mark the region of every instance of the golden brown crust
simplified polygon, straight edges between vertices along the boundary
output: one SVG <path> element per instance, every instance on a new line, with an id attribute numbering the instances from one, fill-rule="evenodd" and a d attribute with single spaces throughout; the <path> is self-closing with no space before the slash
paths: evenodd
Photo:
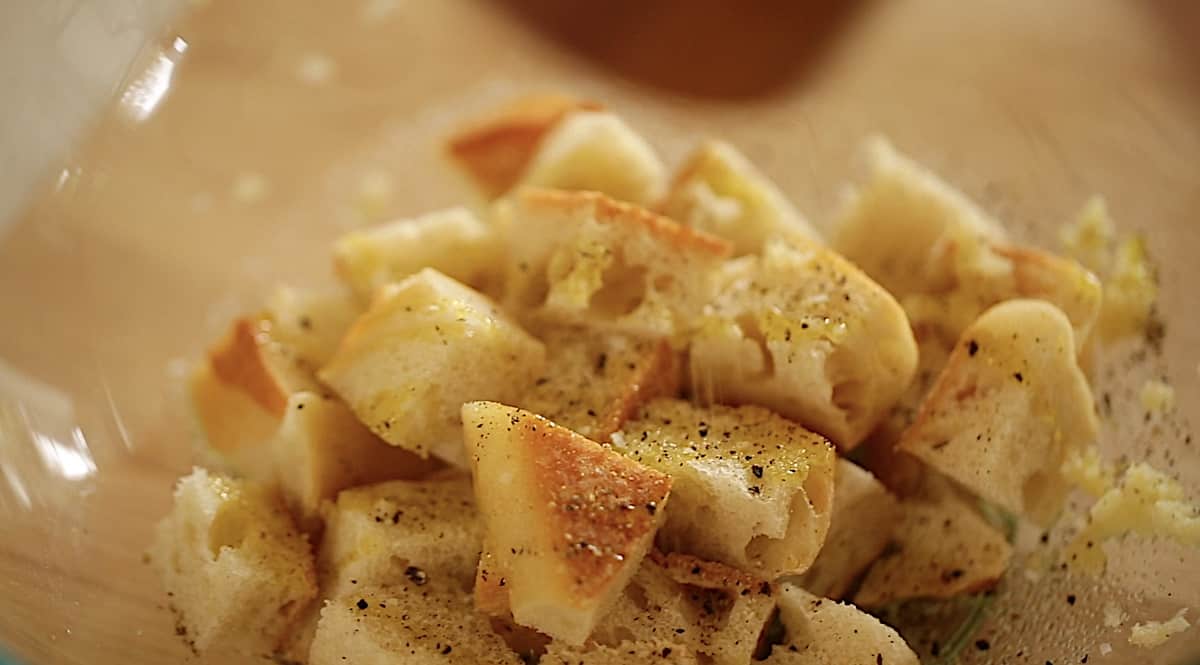
<path id="1" fill-rule="evenodd" d="M 281 418 L 285 412 L 289 395 L 288 391 L 270 365 L 264 348 L 268 333 L 256 319 L 240 318 L 234 322 L 226 337 L 209 351 L 209 360 L 215 374 L 222 382 L 239 387 L 249 395 L 260 405 L 277 418 Z"/>
<path id="2" fill-rule="evenodd" d="M 490 197 L 498 196 L 512 187 L 518 180 L 540 145 L 543 138 L 563 117 L 572 112 L 584 110 L 600 110 L 604 107 L 597 102 L 559 93 L 544 93 L 521 97 L 474 120 L 451 135 L 446 142 L 447 153 L 468 172 L 478 186 Z"/>
<path id="3" fill-rule="evenodd" d="M 692 555 L 675 552 L 665 553 L 654 549 L 647 557 L 649 561 L 661 568 L 667 577 L 678 583 L 708 589 L 720 590 L 740 594 L 746 591 L 766 595 L 772 594 L 772 584 L 758 577 L 734 567 L 718 562 L 708 561 Z"/>
<path id="4" fill-rule="evenodd" d="M 476 576 L 474 584 L 474 604 L 477 611 L 495 617 L 507 617 L 511 611 L 507 586 L 507 580 L 494 556 L 485 544 L 476 572 Z"/>
<path id="5" fill-rule="evenodd" d="M 999 244 L 992 245 L 996 253 L 1012 261 L 1016 290 L 1019 297 L 1044 299 L 1060 308 L 1068 317 L 1076 334 L 1077 351 L 1081 352 L 1099 316 L 1102 302 L 1102 289 L 1099 279 L 1092 273 L 1074 261 L 1036 248 Z"/>
<path id="6" fill-rule="evenodd" d="M 673 220 L 636 205 L 616 200 L 598 192 L 530 188 L 520 192 L 520 204 L 526 211 L 537 212 L 539 208 L 572 216 L 586 213 L 600 223 L 640 228 L 668 245 L 682 250 L 703 252 L 721 258 L 729 256 L 733 252 L 731 243 L 714 235 L 688 227 Z"/>
<path id="7" fill-rule="evenodd" d="M 646 361 L 638 367 L 632 380 L 611 407 L 596 436 L 599 441 L 607 441 L 612 434 L 620 430 L 626 421 L 631 418 L 641 405 L 654 398 L 674 396 L 679 393 L 681 387 L 680 358 L 667 340 L 660 340 L 648 355 Z"/>

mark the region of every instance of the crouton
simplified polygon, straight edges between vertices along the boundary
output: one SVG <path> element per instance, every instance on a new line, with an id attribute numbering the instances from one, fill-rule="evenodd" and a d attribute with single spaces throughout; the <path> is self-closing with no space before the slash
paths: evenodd
<path id="1" fill-rule="evenodd" d="M 731 250 L 727 242 L 637 207 L 594 192 L 571 192 L 532 189 L 519 194 L 512 214 L 518 233 L 511 233 L 508 257 L 506 306 L 517 312 L 554 323 L 584 325 L 598 330 L 648 337 L 671 337 L 685 334 L 714 294 L 714 272 Z"/>
<path id="2" fill-rule="evenodd" d="M 680 365 L 678 355 L 665 340 L 638 339 L 620 335 L 605 335 L 574 327 L 555 327 L 540 335 L 547 348 L 546 370 L 536 380 L 533 387 L 519 402 L 519 406 L 598 442 L 608 442 L 609 438 L 642 403 L 659 396 L 674 396 L 680 387 Z"/>
<path id="3" fill-rule="evenodd" d="M 327 579 L 324 590 L 329 598 L 336 598 L 369 584 L 389 585 L 419 575 L 433 575 L 458 582 L 461 587 L 469 590 L 482 546 L 482 527 L 476 507 L 470 477 L 464 474 L 446 474 L 422 481 L 391 481 L 342 491 L 334 502 L 326 503 L 323 512 L 326 526 L 319 554 L 319 565 Z"/>
<path id="4" fill-rule="evenodd" d="M 922 404 L 913 425 L 904 432 L 897 446 L 988 500 L 1016 514 L 1025 515 L 1046 526 L 1059 512 L 1070 486 L 1060 471 L 1068 453 L 1092 443 L 1099 429 L 1088 381 L 1076 362 L 1074 334 L 1065 314 L 1049 303 L 1033 300 L 1010 300 L 990 308 L 964 332 L 932 390 Z"/>
<path id="5" fill-rule="evenodd" d="M 400 662 L 416 665 L 476 665 L 483 663 L 502 665 L 521 665 L 522 661 L 490 627 L 487 617 L 473 612 L 469 594 L 453 583 L 447 583 L 434 576 L 414 577 L 392 585 L 367 589 L 341 597 L 325 606 L 311 648 L 309 665 L 390 665 Z"/>
<path id="6" fill-rule="evenodd" d="M 334 245 L 335 265 L 340 276 L 363 302 L 369 302 L 378 289 L 387 284 L 399 281 L 426 268 L 433 268 L 454 279 L 478 289 L 498 280 L 502 269 L 502 253 L 495 251 L 499 240 L 493 229 L 465 208 L 457 207 L 428 213 L 411 219 L 401 219 L 351 232 L 339 238 Z"/>
<path id="7" fill-rule="evenodd" d="M 779 238 L 801 237 L 810 241 L 819 241 L 819 235 L 772 182 L 735 148 L 726 142 L 711 140 L 702 144 L 679 169 L 665 197 L 655 208 L 663 214 L 682 223 L 729 240 L 733 245 L 735 256 L 761 252 L 768 241 Z"/>
<path id="8" fill-rule="evenodd" d="M 332 356 L 345 333 L 356 318 L 362 313 L 363 307 L 355 298 L 353 293 L 341 288 L 327 289 L 302 289 L 282 287 L 275 290 L 268 300 L 264 315 L 271 325 L 270 334 L 274 340 L 290 349 L 303 365 L 311 372 L 324 365 Z"/>
<path id="9" fill-rule="evenodd" d="M 819 245 L 775 242 L 767 247 L 763 256 L 747 257 L 731 262 L 723 274 L 721 290 L 700 330 L 693 336 L 690 357 L 693 392 L 703 402 L 760 404 L 826 436 L 845 451 L 857 445 L 897 401 L 913 376 L 917 363 L 917 347 L 905 313 L 891 296 L 846 260 Z"/>
<path id="10" fill-rule="evenodd" d="M 793 584 L 784 584 L 779 593 L 780 618 L 785 628 L 785 640 L 783 644 L 775 645 L 765 663 L 775 665 L 919 665 L 919 659 L 898 633 L 872 616 L 861 611 L 853 605 L 817 597 Z"/>
<path id="11" fill-rule="evenodd" d="M 479 578 L 502 577 L 514 621 L 571 644 L 582 644 L 603 614 L 610 608 L 645 556 L 661 523 L 671 485 L 671 477 L 644 467 L 611 450 L 534 414 L 496 403 L 474 402 L 463 405 L 463 418 L 478 502 L 485 527 L 487 558 L 480 567 Z"/>
<path id="12" fill-rule="evenodd" d="M 828 530 L 834 487 L 834 449 L 826 439 L 761 407 L 696 406 L 681 400 L 662 398 L 649 402 L 613 437 L 614 448 L 638 462 L 671 475 L 674 480 L 673 496 L 659 541 L 668 549 L 683 551 L 745 569 L 768 579 L 805 572 L 816 556 Z"/>
<path id="13" fill-rule="evenodd" d="M 961 594 L 992 589 L 1008 568 L 1012 550 L 1003 533 L 981 516 L 970 501 L 940 478 L 934 477 L 926 480 L 926 488 L 917 496 L 900 503 L 901 517 L 892 530 L 895 546 L 872 565 L 854 598 L 855 604 L 868 609 L 878 608 L 893 602 L 916 598 L 946 599 Z"/>
<path id="14" fill-rule="evenodd" d="M 282 502 L 262 485 L 249 481 L 237 480 L 198 468 L 177 483 L 172 512 L 157 525 L 150 557 L 169 595 L 171 607 L 177 612 L 181 632 L 198 652 L 218 648 L 256 656 L 272 653 L 292 620 L 317 593 L 313 556 L 305 536 L 297 529 Z"/>
<path id="15" fill-rule="evenodd" d="M 452 135 L 447 142 L 447 152 L 467 173 L 479 189 L 490 198 L 500 196 L 516 184 L 537 152 L 545 136 L 569 114 L 583 110 L 599 110 L 602 105 L 593 101 L 554 93 L 529 95 L 486 113 Z"/>
<path id="16" fill-rule="evenodd" d="M 458 466 L 466 466 L 462 443 L 460 408 L 463 402 L 476 399 L 517 400 L 543 369 L 544 346 L 503 315 L 489 299 L 432 269 L 426 269 L 400 282 L 383 288 L 366 313 L 355 322 L 331 361 L 318 373 L 372 432 L 391 444 L 425 457 L 431 454 Z"/>
<path id="17" fill-rule="evenodd" d="M 320 524 L 319 510 L 322 502 L 334 498 L 340 490 L 387 480 L 421 478 L 439 467 L 435 461 L 422 459 L 407 450 L 390 446 L 366 429 L 343 403 L 331 396 L 302 392 L 291 396 L 286 413 L 273 439 L 275 477 L 294 514 L 306 525 Z"/>
<path id="18" fill-rule="evenodd" d="M 665 187 L 665 169 L 652 147 L 615 114 L 596 111 L 580 111 L 567 115 L 547 133 L 519 179 L 517 185 L 565 190 L 582 190 L 599 192 L 618 200 L 640 205 L 650 205 L 661 195 Z"/>
<path id="19" fill-rule="evenodd" d="M 892 530 L 902 514 L 895 497 L 870 473 L 849 461 L 838 459 L 835 472 L 835 482 L 830 527 L 823 546 L 812 566 L 797 583 L 809 592 L 835 600 L 844 598 L 856 581 L 883 552 L 891 540 Z"/>

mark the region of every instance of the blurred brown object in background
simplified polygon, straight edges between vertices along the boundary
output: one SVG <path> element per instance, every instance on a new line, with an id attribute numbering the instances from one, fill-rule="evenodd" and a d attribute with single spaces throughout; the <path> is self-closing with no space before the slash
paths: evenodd
<path id="1" fill-rule="evenodd" d="M 503 6 L 561 45 L 636 82 L 694 96 L 744 98 L 766 95 L 794 80 L 803 78 L 831 45 L 833 38 L 865 2 L 854 0 L 842 2 L 820 2 L 789 0 L 761 0 L 734 3 L 728 0 L 611 0 L 600 2 L 549 0 L 496 0 Z"/>

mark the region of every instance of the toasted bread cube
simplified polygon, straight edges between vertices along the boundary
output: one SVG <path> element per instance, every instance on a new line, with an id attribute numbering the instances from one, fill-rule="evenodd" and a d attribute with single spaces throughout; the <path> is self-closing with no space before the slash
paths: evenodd
<path id="1" fill-rule="evenodd" d="M 266 318 L 242 318 L 235 321 L 226 337 L 209 351 L 209 363 L 217 379 L 244 392 L 276 419 L 282 418 L 289 398 L 294 392 L 320 389 L 311 375 L 315 368 L 310 366 L 289 346 L 276 339 L 273 334 L 273 324 Z"/>
<path id="2" fill-rule="evenodd" d="M 667 641 L 626 641 L 613 646 L 591 645 L 579 647 L 556 642 L 550 644 L 545 655 L 538 660 L 539 665 L 627 665 L 633 663 L 661 663 L 665 665 L 699 665 L 700 662 L 692 651 L 685 646 Z"/>
<path id="3" fill-rule="evenodd" d="M 797 583 L 808 591 L 827 598 L 838 599 L 844 598 L 855 582 L 883 552 L 891 540 L 892 529 L 901 516 L 899 505 L 895 497 L 870 473 L 853 463 L 839 458 L 836 466 L 833 504 L 830 527 L 825 542 L 812 566 Z"/>
<path id="4" fill-rule="evenodd" d="M 270 334 L 273 339 L 290 349 L 308 371 L 313 371 L 322 366 L 331 358 L 349 327 L 362 312 L 364 308 L 351 292 L 341 288 L 329 289 L 300 289 L 288 287 L 277 288 L 268 300 L 265 311 L 265 317 L 270 323 Z"/>
<path id="5" fill-rule="evenodd" d="M 780 618 L 785 628 L 785 642 L 772 648 L 771 654 L 764 662 L 776 665 L 919 665 L 919 659 L 899 634 L 873 617 L 852 605 L 818 597 L 793 584 L 784 584 L 779 595 Z"/>
<path id="6" fill-rule="evenodd" d="M 337 599 L 324 607 L 310 654 L 309 665 L 391 665 L 398 663 L 417 665 L 476 665 L 484 663 L 502 665 L 521 665 L 522 661 L 491 628 L 487 617 L 473 612 L 470 595 L 455 584 L 431 576 L 407 580 L 388 586 L 366 589 Z"/>
<path id="7" fill-rule="evenodd" d="M 873 172 L 871 182 L 853 197 L 835 231 L 833 246 L 900 300 L 915 328 L 928 327 L 941 336 L 946 347 L 952 346 L 959 334 L 987 308 L 1002 301 L 1017 298 L 1043 299 L 1056 305 L 1068 315 L 1076 331 L 1077 349 L 1081 351 L 1100 315 L 1101 291 L 1099 280 L 1076 262 L 1042 251 L 1010 244 L 1001 225 L 984 213 L 960 193 L 899 153 L 879 138 L 867 146 Z"/>
<path id="8" fill-rule="evenodd" d="M 1076 360 L 1074 334 L 1065 314 L 1047 302 L 1031 300 L 1011 300 L 992 307 L 964 332 L 943 371 L 921 406 L 914 424 L 903 434 L 898 447 L 972 490 L 978 495 L 1014 513 L 1028 516 L 1044 525 L 1056 517 L 1070 488 L 1060 470 L 1070 450 L 1081 450 L 1094 440 L 1099 428 L 1089 385 Z"/>
<path id="9" fill-rule="evenodd" d="M 893 602 L 917 598 L 943 599 L 992 588 L 1007 570 L 1012 550 L 1003 533 L 981 516 L 970 500 L 939 477 L 931 477 L 917 496 L 901 501 L 901 519 L 895 523 L 892 533 L 897 547 L 873 563 L 854 598 L 855 604 L 868 609 L 878 608 Z"/>
<path id="10" fill-rule="evenodd" d="M 343 403 L 331 396 L 303 392 L 292 395 L 285 415 L 273 440 L 275 475 L 292 510 L 307 525 L 318 523 L 321 503 L 335 497 L 341 490 L 387 480 L 421 478 L 439 467 L 435 461 L 422 459 L 410 451 L 390 446 L 366 429 Z"/>
<path id="11" fill-rule="evenodd" d="M 632 205 L 622 203 L 597 193 L 544 190 L 527 190 L 518 195 L 512 220 L 521 233 L 510 233 L 506 304 L 512 310 L 556 323 L 583 325 L 600 330 L 649 337 L 670 337 L 685 334 L 714 293 L 714 273 L 731 249 L 727 242 Z"/>
<path id="12" fill-rule="evenodd" d="M 470 588 L 482 545 L 482 528 L 469 475 L 454 473 L 419 481 L 392 481 L 342 491 L 335 502 L 325 504 L 323 511 L 326 524 L 319 560 L 320 568 L 328 578 L 324 590 L 330 598 L 336 598 L 369 584 L 391 585 L 413 576 L 430 575 L 456 581 L 463 588 Z"/>
<path id="13" fill-rule="evenodd" d="M 898 297 L 923 290 L 927 273 L 927 260 L 930 251 L 948 231 L 984 238 L 989 241 L 1004 242 L 1007 235 L 1001 224 L 984 212 L 964 195 L 926 169 L 900 153 L 885 138 L 875 137 L 866 142 L 864 151 L 869 171 L 869 181 L 852 193 L 834 229 L 831 245 Z"/>
<path id="14" fill-rule="evenodd" d="M 905 313 L 888 293 L 839 255 L 818 245 L 771 243 L 762 256 L 746 257 L 730 263 L 724 273 L 723 285 L 706 321 L 692 339 L 690 358 L 693 392 L 703 401 L 763 405 L 827 437 L 845 451 L 855 447 L 888 412 L 909 384 L 917 364 L 917 347 Z"/>
<path id="15" fill-rule="evenodd" d="M 679 169 L 665 197 L 656 207 L 661 213 L 677 221 L 729 240 L 733 245 L 736 256 L 760 252 L 771 239 L 800 237 L 812 241 L 819 241 L 819 235 L 776 186 L 733 146 L 723 141 L 710 140 L 702 144 Z"/>
<path id="16" fill-rule="evenodd" d="M 675 645 L 716 665 L 740 665 L 748 662 L 755 653 L 768 621 L 775 609 L 775 590 L 769 583 L 732 567 L 682 554 L 652 552 L 611 611 L 605 617 L 583 649 L 599 645 L 615 647 L 630 641 L 641 645 L 664 642 Z"/>
<path id="17" fill-rule="evenodd" d="M 279 425 L 279 419 L 239 386 L 227 383 L 217 376 L 207 359 L 201 361 L 193 368 L 188 381 L 188 392 L 203 444 L 201 457 L 207 464 L 232 471 L 241 476 L 264 482 L 273 482 L 275 477 L 274 460 L 265 447 L 272 439 Z"/>
<path id="18" fill-rule="evenodd" d="M 467 173 L 479 189 L 489 198 L 500 196 L 516 184 L 537 152 L 545 136 L 569 114 L 583 110 L 599 110 L 602 105 L 593 101 L 555 93 L 527 95 L 475 119 L 447 140 L 447 152 Z"/>
<path id="19" fill-rule="evenodd" d="M 665 168 L 652 147 L 615 114 L 599 111 L 578 111 L 567 115 L 546 134 L 519 180 L 518 185 L 566 190 L 583 190 L 599 192 L 618 200 L 648 206 L 661 195 L 665 187 Z"/>
<path id="20" fill-rule="evenodd" d="M 343 398 L 357 416 L 372 432 L 391 444 L 425 457 L 431 453 L 456 466 L 466 466 L 462 442 L 460 408 L 463 402 L 476 399 L 517 400 L 541 372 L 544 361 L 544 346 L 501 313 L 489 299 L 432 269 L 425 269 L 399 283 L 383 288 L 366 313 L 355 322 L 333 358 L 318 375 Z"/>
<path id="21" fill-rule="evenodd" d="M 637 464 L 614 451 L 529 412 L 490 402 L 474 402 L 463 405 L 463 418 L 479 507 L 485 526 L 486 547 L 493 570 L 480 569 L 480 576 L 503 576 L 514 621 L 571 644 L 582 644 L 631 578 L 650 547 L 663 516 L 657 507 L 665 507 L 671 484 L 670 477 Z"/>
<path id="22" fill-rule="evenodd" d="M 334 245 L 335 264 L 339 274 L 363 302 L 368 302 L 379 289 L 387 284 L 399 281 L 426 268 L 433 268 L 458 281 L 479 289 L 497 280 L 502 268 L 501 253 L 496 251 L 498 239 L 493 229 L 465 208 L 457 207 L 433 212 L 410 219 L 401 219 L 351 232 L 339 238 Z"/>
<path id="23" fill-rule="evenodd" d="M 533 389 L 519 401 L 519 406 L 598 442 L 608 442 L 609 438 L 642 403 L 660 396 L 674 396 L 680 388 L 680 365 L 678 355 L 665 340 L 648 340 L 619 335 L 601 334 L 574 327 L 555 327 L 540 335 L 548 350 L 545 371 L 536 380 Z"/>
<path id="24" fill-rule="evenodd" d="M 824 541 L 829 523 L 834 487 L 835 450 L 826 439 L 761 407 L 698 407 L 682 400 L 662 398 L 647 403 L 613 438 L 615 448 L 637 462 L 671 475 L 674 480 L 671 505 L 659 541 L 667 547 L 748 570 L 768 579 L 804 572 L 811 564 Z"/>
<path id="25" fill-rule="evenodd" d="M 305 536 L 297 529 L 282 502 L 258 483 L 233 479 L 198 468 L 177 483 L 172 512 L 158 524 L 150 555 L 191 645 L 200 652 L 218 647 L 252 655 L 272 653 L 291 621 L 317 593 L 313 556 Z"/>

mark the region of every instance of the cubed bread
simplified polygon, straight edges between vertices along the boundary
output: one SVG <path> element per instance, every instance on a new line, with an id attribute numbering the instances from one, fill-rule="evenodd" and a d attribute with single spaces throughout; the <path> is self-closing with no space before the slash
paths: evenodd
<path id="1" fill-rule="evenodd" d="M 1003 533 L 984 518 L 970 500 L 939 477 L 928 478 L 919 495 L 900 502 L 901 517 L 894 525 L 892 533 L 895 545 L 872 565 L 854 597 L 855 604 L 868 609 L 879 608 L 893 602 L 917 598 L 947 599 L 962 594 L 993 588 L 1007 570 L 1012 550 Z"/>
<path id="2" fill-rule="evenodd" d="M 463 405 L 463 421 L 489 558 L 480 564 L 479 579 L 500 577 L 496 584 L 505 588 L 514 621 L 571 644 L 582 644 L 631 578 L 650 547 L 663 515 L 671 485 L 671 477 L 644 467 L 612 450 L 529 412 L 491 402 L 474 402 Z"/>
<path id="3" fill-rule="evenodd" d="M 425 269 L 399 283 L 383 287 L 366 313 L 354 323 L 338 350 L 319 375 L 348 405 L 370 430 L 389 443 L 427 457 L 430 453 L 457 466 L 466 466 L 459 409 L 464 402 L 483 398 L 516 402 L 543 369 L 545 347 L 508 318 L 488 298 L 432 269 Z"/>
<path id="4" fill-rule="evenodd" d="M 615 114 L 601 111 L 577 111 L 564 116 L 544 137 L 518 181 L 518 186 L 591 191 L 603 193 L 615 199 L 641 205 L 650 205 L 663 193 L 666 177 L 665 168 L 652 147 Z"/>
<path id="5" fill-rule="evenodd" d="M 776 186 L 733 146 L 723 141 L 709 140 L 700 145 L 678 170 L 666 195 L 655 208 L 661 213 L 679 222 L 729 240 L 733 245 L 736 256 L 761 252 L 769 240 L 799 237 L 812 241 L 819 241 L 819 235 Z"/>
<path id="6" fill-rule="evenodd" d="M 868 158 L 872 167 L 871 180 L 852 197 L 834 231 L 833 246 L 888 290 L 901 302 L 914 326 L 942 336 L 946 347 L 989 306 L 1013 298 L 1047 299 L 1065 312 L 1075 328 L 1078 349 L 1082 349 L 1100 314 L 1101 292 L 1099 280 L 1076 262 L 1032 248 L 1017 246 L 1008 241 L 1002 226 L 946 183 L 899 153 L 880 138 L 868 143 Z"/>
<path id="7" fill-rule="evenodd" d="M 363 302 L 369 302 L 378 289 L 387 284 L 400 281 L 424 268 L 433 268 L 454 279 L 479 289 L 498 280 L 503 266 L 502 253 L 497 251 L 498 238 L 492 227 L 482 221 L 466 208 L 457 207 L 428 213 L 411 219 L 401 219 L 349 232 L 335 242 L 333 251 L 337 272 Z"/>
<path id="8" fill-rule="evenodd" d="M 390 446 L 366 429 L 340 400 L 328 395 L 303 392 L 291 395 L 286 412 L 273 439 L 275 477 L 294 514 L 307 526 L 319 524 L 321 503 L 335 497 L 341 490 L 388 480 L 421 478 L 439 467 L 436 461 L 422 458 L 407 450 Z"/>
<path id="9" fill-rule="evenodd" d="M 692 229 L 638 207 L 592 192 L 572 192 L 534 189 L 520 193 L 513 214 L 514 226 L 522 231 L 510 234 L 506 305 L 512 310 L 555 323 L 583 325 L 599 330 L 648 337 L 670 337 L 685 334 L 714 295 L 714 274 L 731 249 L 726 241 Z"/>
<path id="10" fill-rule="evenodd" d="M 693 392 L 701 401 L 756 404 L 767 407 L 829 438 L 843 450 L 854 448 L 890 410 L 910 382 L 917 364 L 917 347 L 904 311 L 890 295 L 848 261 L 820 245 L 772 242 L 762 256 L 744 257 L 729 264 L 723 272 L 722 285 L 705 321 L 692 339 L 690 362 Z"/>
<path id="11" fill-rule="evenodd" d="M 272 653 L 291 622 L 317 592 L 314 564 L 308 540 L 296 527 L 281 500 L 259 484 L 214 474 L 198 468 L 177 483 L 172 512 L 157 525 L 150 557 L 170 597 L 170 604 L 178 615 L 180 631 L 198 652 L 216 648 L 258 656 Z"/>
<path id="12" fill-rule="evenodd" d="M 898 297 L 924 290 L 929 252 L 949 230 L 1000 242 L 1004 241 L 1007 234 L 1000 223 L 988 215 L 964 195 L 931 172 L 896 150 L 885 138 L 875 137 L 866 142 L 863 150 L 868 170 L 868 181 L 851 193 L 839 218 L 834 225 L 831 239 L 833 248 L 854 262 L 864 271 Z"/>
<path id="13" fill-rule="evenodd" d="M 679 356 L 665 340 L 640 339 L 622 335 L 602 334 L 576 327 L 553 327 L 539 335 L 546 346 L 546 366 L 531 389 L 519 402 L 519 406 L 598 442 L 608 442 L 609 438 L 642 403 L 660 396 L 676 396 L 681 382 Z"/>
<path id="14" fill-rule="evenodd" d="M 794 584 L 784 584 L 779 593 L 780 619 L 786 631 L 783 644 L 774 645 L 766 663 L 776 665 L 920 665 L 918 657 L 896 631 L 853 605 L 815 596 Z"/>
<path id="15" fill-rule="evenodd" d="M 646 403 L 613 439 L 614 448 L 640 463 L 668 474 L 674 479 L 671 504 L 659 541 L 667 549 L 690 553 L 751 571 L 768 579 L 804 572 L 811 565 L 826 536 L 833 502 L 835 453 L 830 443 L 823 437 L 761 407 L 696 406 L 684 400 L 662 398 Z"/>
<path id="16" fill-rule="evenodd" d="M 209 351 L 208 360 L 216 379 L 245 393 L 276 419 L 282 418 L 289 398 L 294 393 L 306 390 L 320 390 L 312 375 L 314 369 L 294 349 L 274 337 L 272 324 L 268 319 L 247 317 L 236 320 L 227 335 Z"/>
<path id="17" fill-rule="evenodd" d="M 583 110 L 599 110 L 602 105 L 593 101 L 556 93 L 542 93 L 520 97 L 473 120 L 447 139 L 447 152 L 458 165 L 465 170 L 477 187 L 488 197 L 498 197 L 513 187 L 518 181 L 537 151 L 547 133 L 556 126 L 569 114 Z"/>
<path id="18" fill-rule="evenodd" d="M 195 365 L 188 379 L 188 393 L 200 435 L 200 456 L 206 464 L 263 482 L 273 482 L 275 475 L 273 457 L 266 448 L 279 426 L 280 419 L 239 386 L 230 384 L 218 377 L 206 358 Z"/>
<path id="19" fill-rule="evenodd" d="M 538 660 L 539 665 L 629 665 L 635 663 L 660 663 L 664 665 L 697 665 L 701 662 L 693 652 L 685 646 L 668 641 L 625 641 L 614 646 L 598 645 L 574 646 L 555 641 L 550 644 L 545 655 Z"/>
<path id="20" fill-rule="evenodd" d="M 836 466 L 832 513 L 830 525 L 824 544 L 812 567 L 796 582 L 809 592 L 832 599 L 843 599 L 857 580 L 883 552 L 892 538 L 892 529 L 900 518 L 901 512 L 896 498 L 869 472 L 847 460 L 838 459 Z"/>
<path id="21" fill-rule="evenodd" d="M 1054 520 L 1070 488 L 1060 471 L 1069 451 L 1082 449 L 1093 441 L 1099 429 L 1090 387 L 1076 360 L 1074 333 L 1066 316 L 1052 304 L 1035 300 L 1010 300 L 990 308 L 964 332 L 931 391 L 922 404 L 913 425 L 904 432 L 897 446 L 988 500 L 1016 514 L 1025 515 L 1044 525 Z"/>
<path id="22" fill-rule="evenodd" d="M 264 315 L 270 323 L 270 335 L 274 340 L 292 350 L 294 354 L 310 372 L 322 366 L 331 358 L 344 335 L 354 321 L 363 312 L 363 306 L 350 291 L 342 288 L 304 289 L 281 287 L 274 291 L 267 302 Z"/>
<path id="23" fill-rule="evenodd" d="M 776 607 L 775 590 L 771 584 L 752 575 L 723 564 L 702 560 L 689 555 L 652 552 L 612 609 L 602 621 L 583 650 L 595 645 L 616 646 L 629 642 L 643 645 L 663 643 L 680 647 L 714 665 L 745 665 L 755 655 L 768 621 Z"/>
<path id="24" fill-rule="evenodd" d="M 460 473 L 445 473 L 424 481 L 392 481 L 342 491 L 335 502 L 326 503 L 323 512 L 326 526 L 319 555 L 319 565 L 326 579 L 323 590 L 329 598 L 336 598 L 369 584 L 392 585 L 412 577 L 431 575 L 455 581 L 464 589 L 469 589 L 474 576 L 482 541 L 482 525 L 477 511 L 470 477 Z"/>
<path id="25" fill-rule="evenodd" d="M 366 589 L 334 600 L 323 608 L 309 659 L 309 665 L 393 665 L 397 663 L 416 665 L 477 665 L 482 664 L 521 665 L 522 661 L 491 628 L 487 617 L 473 611 L 470 595 L 455 583 L 428 576 L 405 580 L 389 586 Z"/>

